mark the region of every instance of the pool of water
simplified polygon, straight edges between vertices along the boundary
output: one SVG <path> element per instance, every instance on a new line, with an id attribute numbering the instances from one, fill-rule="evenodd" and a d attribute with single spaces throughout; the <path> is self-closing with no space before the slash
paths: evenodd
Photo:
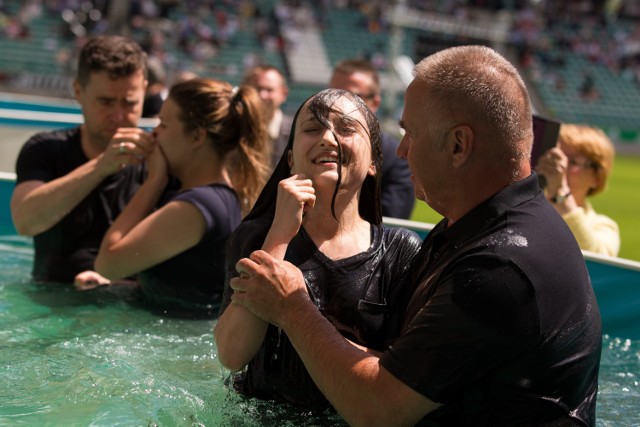
<path id="1" fill-rule="evenodd" d="M 33 252 L 29 238 L 0 235 L 0 425 L 77 426 L 328 426 L 343 425 L 339 417 L 324 413 L 305 413 L 285 406 L 238 397 L 223 384 L 227 374 L 218 361 L 212 332 L 215 322 L 172 319 L 153 314 L 128 301 L 126 291 L 75 292 L 71 287 L 35 285 L 29 281 Z M 597 412 L 599 426 L 640 426 L 640 340 L 606 335 L 603 339 L 604 345 Z"/>

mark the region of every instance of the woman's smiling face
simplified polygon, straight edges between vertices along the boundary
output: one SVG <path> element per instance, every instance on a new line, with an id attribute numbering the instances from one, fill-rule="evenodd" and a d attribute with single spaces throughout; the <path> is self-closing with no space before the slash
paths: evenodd
<path id="1" fill-rule="evenodd" d="M 359 189 L 367 175 L 375 175 L 376 171 L 372 161 L 371 147 L 368 130 L 364 116 L 355 104 L 348 97 L 343 96 L 336 99 L 330 107 L 331 111 L 325 119 L 311 110 L 311 100 L 305 104 L 298 117 L 294 137 L 293 147 L 289 154 L 289 163 L 293 174 L 302 173 L 314 181 L 314 185 L 320 185 L 326 181 L 333 189 L 340 178 L 340 188 L 354 187 Z"/>

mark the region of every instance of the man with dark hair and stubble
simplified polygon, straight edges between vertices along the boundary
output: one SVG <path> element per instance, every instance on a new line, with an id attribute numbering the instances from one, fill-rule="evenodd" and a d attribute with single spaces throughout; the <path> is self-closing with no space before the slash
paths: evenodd
<path id="1" fill-rule="evenodd" d="M 147 56 L 135 41 L 119 36 L 100 36 L 88 40 L 80 51 L 77 72 L 73 85 L 75 97 L 82 110 L 84 123 L 77 127 L 36 134 L 28 140 L 21 150 L 16 164 L 17 180 L 11 202 L 12 219 L 19 234 L 34 237 L 35 256 L 33 271 L 33 280 L 48 282 L 72 282 L 76 274 L 94 268 L 93 264 L 104 233 L 143 181 L 145 156 L 151 152 L 154 143 L 151 134 L 137 127 L 141 115 L 147 80 Z"/>
<path id="2" fill-rule="evenodd" d="M 405 219 L 410 218 L 415 202 L 414 188 L 410 178 L 411 174 L 406 160 L 395 156 L 399 141 L 387 132 L 381 132 L 381 145 L 383 156 L 381 187 L 382 197 L 382 212 L 383 216 Z M 379 75 L 374 66 L 367 59 L 345 59 L 335 66 L 328 87 L 347 90 L 360 96 L 374 114 L 378 111 L 382 100 Z"/>
<path id="3" fill-rule="evenodd" d="M 412 274 L 400 334 L 382 354 L 358 347 L 344 338 L 310 300 L 300 270 L 259 250 L 235 264 L 240 276 L 231 280 L 232 301 L 282 330 L 297 351 L 317 386 L 351 426 L 429 425 L 452 426 L 594 426 L 602 339 L 600 313 L 582 254 L 568 226 L 545 197 L 529 164 L 533 137 L 531 109 L 526 86 L 514 66 L 494 50 L 481 46 L 461 46 L 443 50 L 422 60 L 415 68 L 415 78 L 406 90 L 401 126 L 406 129 L 397 154 L 407 158 L 414 180 L 416 195 L 444 217 L 428 235 L 411 266 Z"/>

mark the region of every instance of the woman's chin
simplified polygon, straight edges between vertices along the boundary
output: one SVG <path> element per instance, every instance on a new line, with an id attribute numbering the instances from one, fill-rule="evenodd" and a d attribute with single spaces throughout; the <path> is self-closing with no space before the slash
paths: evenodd
<path id="1" fill-rule="evenodd" d="M 336 170 L 332 171 L 326 170 L 321 172 L 317 171 L 312 175 L 308 176 L 313 182 L 314 187 L 320 186 L 328 186 L 334 189 L 338 181 L 338 174 Z"/>
<path id="2" fill-rule="evenodd" d="M 325 165 L 317 165 L 311 170 L 307 173 L 304 174 L 312 179 L 328 177 L 328 179 L 337 179 L 338 175 L 338 170 L 336 166 L 331 164 Z"/>

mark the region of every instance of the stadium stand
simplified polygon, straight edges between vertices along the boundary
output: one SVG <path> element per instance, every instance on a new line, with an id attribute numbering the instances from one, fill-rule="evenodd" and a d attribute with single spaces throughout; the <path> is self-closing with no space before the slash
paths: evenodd
<path id="1" fill-rule="evenodd" d="M 339 60 L 356 56 L 367 57 L 379 68 L 383 79 L 391 79 L 392 57 L 404 55 L 416 60 L 441 47 L 465 43 L 486 43 L 508 55 L 525 73 L 538 110 L 561 121 L 586 122 L 603 128 L 627 142 L 640 144 L 640 26 L 640 7 L 637 2 L 626 0 L 614 2 L 575 0 L 565 2 L 416 0 L 379 1 L 327 0 L 312 3 L 294 0 L 228 1 L 123 0 L 116 2 L 120 10 L 107 10 L 103 1 L 84 1 L 80 10 L 71 11 L 72 1 L 4 0 L 0 7 L 0 90 L 70 97 L 68 81 L 73 72 L 74 53 L 87 35 L 110 31 L 114 28 L 139 40 L 148 52 L 161 60 L 170 78 L 184 69 L 237 84 L 247 68 L 258 63 L 267 63 L 281 68 L 289 78 L 291 92 L 284 109 L 291 112 L 308 96 L 326 84 L 330 70 Z M 397 108 L 390 107 L 386 113 L 397 116 Z M 402 7 L 399 17 L 394 14 L 394 7 Z M 399 104 L 402 98 L 391 97 Z"/>

